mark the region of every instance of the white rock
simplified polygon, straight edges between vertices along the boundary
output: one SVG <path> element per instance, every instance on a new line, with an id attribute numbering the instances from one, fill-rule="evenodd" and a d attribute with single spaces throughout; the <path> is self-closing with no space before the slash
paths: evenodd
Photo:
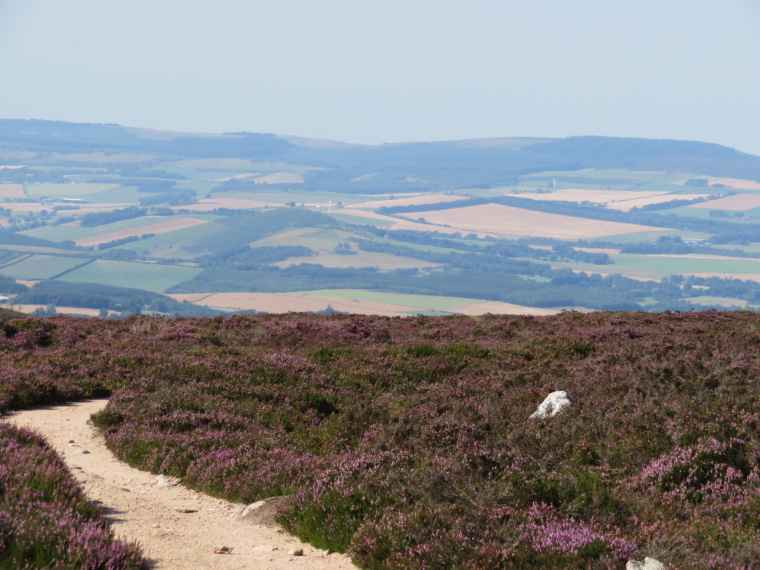
<path id="1" fill-rule="evenodd" d="M 240 514 L 240 518 L 244 518 L 251 514 L 266 504 L 266 500 L 262 500 L 251 504 L 245 507 Z"/>
<path id="2" fill-rule="evenodd" d="M 665 570 L 665 566 L 663 563 L 656 559 L 648 557 L 645 557 L 643 566 L 644 570 Z"/>
<path id="3" fill-rule="evenodd" d="M 529 418 L 539 418 L 552 417 L 558 414 L 565 408 L 571 405 L 572 402 L 565 391 L 555 391 L 548 395 L 544 401 L 539 406 L 535 412 Z"/>
<path id="4" fill-rule="evenodd" d="M 177 485 L 177 482 L 170 479 L 163 475 L 156 476 L 156 487 L 161 488 L 169 488 Z"/>
<path id="5" fill-rule="evenodd" d="M 656 559 L 645 556 L 644 563 L 633 560 L 629 560 L 626 566 L 626 570 L 665 570 L 666 566 L 662 563 Z"/>

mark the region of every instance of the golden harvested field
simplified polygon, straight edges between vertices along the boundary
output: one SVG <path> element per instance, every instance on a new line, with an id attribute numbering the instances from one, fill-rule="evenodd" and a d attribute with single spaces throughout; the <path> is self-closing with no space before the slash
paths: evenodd
<path id="1" fill-rule="evenodd" d="M 688 206 L 694 208 L 731 210 L 740 211 L 745 211 L 760 206 L 760 195 L 754 194 L 739 194 Z"/>
<path id="2" fill-rule="evenodd" d="M 666 192 L 658 191 L 639 192 L 633 191 L 599 190 L 587 189 L 561 189 L 550 193 L 520 193 L 515 195 L 516 197 L 533 199 L 538 200 L 549 200 L 575 202 L 582 202 L 587 201 L 600 204 L 644 198 L 663 195 Z"/>
<path id="3" fill-rule="evenodd" d="M 603 204 L 609 209 L 620 211 L 628 211 L 633 208 L 653 204 L 685 199 L 694 199 L 700 197 L 707 197 L 707 194 L 675 194 L 659 191 L 642 191 L 644 192 L 580 189 L 563 189 L 550 193 L 521 193 L 514 196 L 538 200 L 553 200 L 579 203 L 587 201 L 597 204 Z"/>
<path id="4" fill-rule="evenodd" d="M 209 199 L 201 199 L 195 204 L 175 207 L 172 209 L 179 209 L 202 212 L 211 211 L 218 208 L 235 209 L 253 209 L 266 207 L 268 204 L 264 202 L 225 198 L 211 198 Z"/>
<path id="5" fill-rule="evenodd" d="M 97 317 L 99 314 L 99 310 L 95 309 L 74 307 L 67 307 L 63 306 L 61 307 L 56 307 L 56 312 L 59 314 L 76 315 L 81 315 L 93 317 Z M 47 307 L 45 305 L 27 304 L 21 305 L 13 305 L 13 308 L 23 313 L 30 314 L 37 310 L 43 310 Z M 109 311 L 109 316 L 118 313 L 115 311 Z"/>
<path id="6" fill-rule="evenodd" d="M 25 194 L 23 190 L 23 186 L 20 184 L 0 184 L 0 198 L 24 198 Z"/>
<path id="7" fill-rule="evenodd" d="M 256 184 L 301 184 L 304 182 L 303 178 L 300 174 L 292 173 L 275 173 L 253 179 Z"/>
<path id="8" fill-rule="evenodd" d="M 339 211 L 348 215 L 378 220 L 388 221 L 394 223 L 388 228 L 394 230 L 434 231 L 449 234 L 460 234 L 463 230 L 436 225 L 426 224 L 404 220 L 394 217 L 384 215 L 369 211 L 353 209 L 348 207 Z M 467 231 L 463 233 L 474 233 L 479 237 L 485 237 L 492 236 L 492 233 L 488 233 L 473 231 Z M 414 217 L 420 217 L 418 214 Z"/>
<path id="9" fill-rule="evenodd" d="M 635 207 L 640 207 L 652 204 L 658 204 L 678 200 L 689 200 L 699 198 L 706 198 L 710 195 L 696 194 L 668 194 L 666 195 L 653 196 L 646 198 L 633 199 L 624 201 L 606 203 L 606 209 L 628 212 Z"/>
<path id="10" fill-rule="evenodd" d="M 202 294 L 174 294 L 169 296 L 180 302 L 185 300 L 197 304 L 215 308 L 264 311 L 274 313 L 317 311 L 323 310 L 329 306 L 338 311 L 354 314 L 389 316 L 399 316 L 428 311 L 431 307 L 408 306 L 365 300 L 350 300 L 341 297 L 304 295 L 289 293 L 228 293 Z M 557 314 L 559 310 L 534 308 L 499 302 L 483 302 L 463 305 L 449 310 L 466 315 L 501 314 L 528 315 L 539 316 Z"/>
<path id="11" fill-rule="evenodd" d="M 750 190 L 760 190 L 760 182 L 755 181 L 738 179 L 728 178 L 725 178 L 717 180 L 712 184 L 721 184 L 735 189 Z"/>
<path id="12" fill-rule="evenodd" d="M 496 204 L 485 204 L 471 207 L 408 214 L 403 217 L 423 218 L 429 223 L 449 226 L 453 229 L 465 232 L 482 232 L 502 234 L 548 237 L 563 239 L 585 239 L 649 231 L 657 231 L 661 228 L 596 220 L 585 219 L 568 216 L 533 211 Z"/>
<path id="13" fill-rule="evenodd" d="M 439 195 L 422 195 L 414 197 L 389 200 L 378 200 L 365 202 L 351 205 L 352 208 L 373 209 L 384 207 L 415 205 L 422 205 L 458 201 L 466 198 L 462 196 Z"/>
<path id="14" fill-rule="evenodd" d="M 75 240 L 75 243 L 80 246 L 92 246 L 110 242 L 119 239 L 147 234 L 161 234 L 202 224 L 207 223 L 206 221 L 193 218 L 180 218 L 159 223 L 99 235 Z"/>
<path id="15" fill-rule="evenodd" d="M 187 300 L 196 304 L 214 308 L 264 311 L 270 313 L 305 312 L 312 312 L 324 310 L 329 306 L 338 311 L 359 314 L 389 316 L 400 316 L 415 312 L 423 312 L 428 309 L 367 301 L 349 301 L 343 298 L 333 297 L 320 297 L 292 294 L 268 293 L 217 293 L 219 294 L 169 295 L 179 301 Z"/>
<path id="16" fill-rule="evenodd" d="M 465 315 L 474 316 L 488 314 L 525 315 L 546 316 L 556 314 L 560 312 L 559 310 L 538 308 L 522 306 L 503 302 L 484 302 L 464 306 L 454 309 L 454 312 L 460 313 Z"/>

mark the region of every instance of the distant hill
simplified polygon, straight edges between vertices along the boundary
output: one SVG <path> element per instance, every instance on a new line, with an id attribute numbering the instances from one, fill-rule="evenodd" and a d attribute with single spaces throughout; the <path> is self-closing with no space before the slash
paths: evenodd
<path id="1" fill-rule="evenodd" d="M 413 191 L 446 190 L 465 187 L 483 188 L 514 184 L 519 176 L 540 171 L 567 171 L 588 168 L 620 168 L 674 172 L 698 172 L 708 175 L 760 180 L 760 158 L 716 144 L 686 141 L 581 136 L 555 140 L 522 138 L 489 139 L 374 145 L 355 145 L 248 132 L 213 134 L 181 133 L 130 128 L 112 124 L 81 124 L 56 121 L 30 120 L 0 120 L 0 147 L 45 152 L 135 151 L 182 157 L 226 157 L 275 160 L 312 165 L 322 168 L 305 176 L 307 186 L 319 189 L 327 187 L 349 193 L 356 178 L 377 172 L 377 176 L 361 185 L 361 191 Z"/>

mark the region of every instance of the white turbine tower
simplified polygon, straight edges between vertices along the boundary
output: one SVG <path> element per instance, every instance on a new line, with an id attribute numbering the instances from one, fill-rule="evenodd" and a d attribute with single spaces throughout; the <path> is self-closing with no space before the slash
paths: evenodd
<path id="1" fill-rule="evenodd" d="M 556 178 L 552 178 L 552 186 L 554 191 L 556 191 Z"/>
<path id="2" fill-rule="evenodd" d="M 328 202 L 328 214 L 331 214 L 331 208 L 332 204 L 330 199 Z"/>

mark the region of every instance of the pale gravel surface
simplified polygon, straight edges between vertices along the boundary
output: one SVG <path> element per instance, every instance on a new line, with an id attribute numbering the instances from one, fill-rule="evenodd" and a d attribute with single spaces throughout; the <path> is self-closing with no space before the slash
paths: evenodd
<path id="1" fill-rule="evenodd" d="M 103 439 L 88 423 L 90 416 L 106 406 L 107 399 L 40 408 L 4 415 L 3 419 L 38 430 L 61 455 L 90 498 L 97 502 L 111 522 L 116 536 L 140 543 L 148 557 L 154 561 L 156 569 L 206 570 L 303 568 L 314 569 L 344 569 L 355 568 L 347 556 L 339 554 L 327 554 L 286 533 L 275 523 L 236 518 L 234 505 L 187 489 L 179 485 L 168 488 L 157 488 L 155 475 L 132 468 L 117 460 L 106 448 Z M 231 554 L 218 554 L 213 551 L 222 547 L 232 548 Z M 304 556 L 292 555 L 296 549 L 303 549 Z M 183 513 L 177 509 L 189 509 L 197 512 Z"/>

